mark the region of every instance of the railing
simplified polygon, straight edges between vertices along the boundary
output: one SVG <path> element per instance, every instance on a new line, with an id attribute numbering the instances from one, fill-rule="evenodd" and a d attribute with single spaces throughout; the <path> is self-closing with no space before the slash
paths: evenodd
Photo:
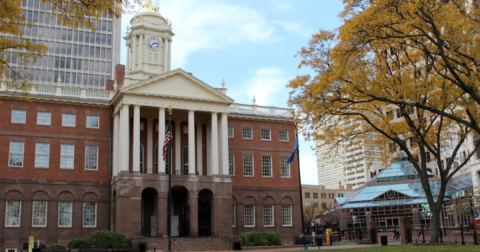
<path id="1" fill-rule="evenodd" d="M 285 108 L 280 108 L 268 106 L 263 106 L 243 104 L 234 103 L 228 107 L 228 111 L 231 113 L 243 113 L 257 115 L 278 116 L 288 118 L 293 118 L 293 114 L 294 110 L 293 109 Z"/>
<path id="2" fill-rule="evenodd" d="M 51 85 L 30 85 L 27 89 L 23 90 L 19 90 L 12 87 L 8 87 L 0 82 L 0 92 L 13 92 L 22 93 L 27 92 L 32 95 L 47 95 L 61 97 L 73 97 L 83 99 L 109 100 L 114 97 L 115 91 L 111 90 L 102 90 L 70 87 L 67 87 L 59 85 L 55 86 Z"/>

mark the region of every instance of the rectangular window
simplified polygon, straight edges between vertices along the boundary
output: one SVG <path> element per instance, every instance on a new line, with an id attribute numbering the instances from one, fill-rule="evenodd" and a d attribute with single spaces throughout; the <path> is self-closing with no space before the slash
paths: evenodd
<path id="1" fill-rule="evenodd" d="M 36 143 L 35 156 L 35 168 L 48 168 L 49 166 L 49 156 L 50 144 L 48 143 Z"/>
<path id="2" fill-rule="evenodd" d="M 83 227 L 96 227 L 96 215 L 97 217 L 96 210 L 96 206 L 97 206 L 96 202 L 84 202 L 83 205 Z"/>
<path id="3" fill-rule="evenodd" d="M 17 252 L 17 249 L 15 248 L 6 248 L 5 252 Z"/>
<path id="4" fill-rule="evenodd" d="M 288 142 L 289 140 L 289 138 L 288 131 L 279 131 L 279 141 L 282 142 Z"/>
<path id="5" fill-rule="evenodd" d="M 11 121 L 12 123 L 16 123 L 25 124 L 26 122 L 26 110 L 18 110 L 14 109 L 13 111 L 12 109 L 12 116 Z"/>
<path id="6" fill-rule="evenodd" d="M 67 127 L 75 127 L 76 125 L 76 115 L 74 114 L 68 114 L 64 113 L 63 115 L 62 113 L 62 126 Z"/>
<path id="7" fill-rule="evenodd" d="M 40 125 L 51 125 L 51 112 L 38 112 L 37 115 L 37 124 Z"/>
<path id="8" fill-rule="evenodd" d="M 305 192 L 305 198 L 308 198 L 306 199 L 310 198 L 310 192 Z"/>
<path id="9" fill-rule="evenodd" d="M 233 205 L 232 208 L 232 227 L 236 227 L 236 205 Z"/>
<path id="10" fill-rule="evenodd" d="M 58 226 L 61 227 L 71 227 L 72 225 L 72 202 L 59 202 L 58 209 Z"/>
<path id="11" fill-rule="evenodd" d="M 281 157 L 280 158 L 280 171 L 281 177 L 285 178 L 289 178 L 290 176 L 290 164 L 287 164 L 287 161 L 289 157 L 283 156 Z"/>
<path id="12" fill-rule="evenodd" d="M 265 228 L 266 227 L 273 227 L 274 225 L 274 206 L 272 205 L 264 205 L 263 214 L 263 219 Z"/>
<path id="13" fill-rule="evenodd" d="M 228 138 L 234 138 L 234 127 L 232 126 L 228 126 Z"/>
<path id="14" fill-rule="evenodd" d="M 269 129 L 261 129 L 261 140 L 271 140 L 271 130 Z"/>
<path id="15" fill-rule="evenodd" d="M 247 227 L 255 227 L 255 206 L 253 205 L 245 205 L 244 208 L 244 226 Z"/>
<path id="16" fill-rule="evenodd" d="M 7 227 L 20 227 L 21 217 L 21 201 L 6 201 L 6 206 L 5 225 Z"/>
<path id="17" fill-rule="evenodd" d="M 24 142 L 10 142 L 9 164 L 10 167 L 23 167 L 24 149 Z"/>
<path id="18" fill-rule="evenodd" d="M 61 144 L 61 153 L 60 164 L 60 168 L 67 169 L 73 169 L 74 167 L 74 145 L 72 144 Z"/>
<path id="19" fill-rule="evenodd" d="M 253 132 L 252 128 L 243 128 L 242 131 L 242 139 L 253 139 Z"/>
<path id="20" fill-rule="evenodd" d="M 98 146 L 86 146 L 85 149 L 85 169 L 88 170 L 98 170 Z"/>
<path id="21" fill-rule="evenodd" d="M 244 172 L 244 176 L 252 176 L 254 175 L 253 164 L 253 156 L 251 155 L 245 155 L 243 156 Z"/>
<path id="22" fill-rule="evenodd" d="M 235 174 L 235 163 L 234 154 L 229 154 L 229 175 L 234 176 Z"/>
<path id="23" fill-rule="evenodd" d="M 292 226 L 292 210 L 291 205 L 283 205 L 282 208 L 282 226 Z"/>
<path id="24" fill-rule="evenodd" d="M 33 201 L 32 210 L 32 227 L 46 227 L 47 225 L 47 201 Z"/>
<path id="25" fill-rule="evenodd" d="M 263 177 L 272 177 L 272 167 L 271 156 L 262 156 L 262 173 Z"/>
<path id="26" fill-rule="evenodd" d="M 314 192 L 313 195 L 313 197 L 314 199 L 318 199 L 318 193 Z"/>
<path id="27" fill-rule="evenodd" d="M 89 128 L 99 128 L 99 116 L 87 116 L 86 121 L 86 127 Z"/>

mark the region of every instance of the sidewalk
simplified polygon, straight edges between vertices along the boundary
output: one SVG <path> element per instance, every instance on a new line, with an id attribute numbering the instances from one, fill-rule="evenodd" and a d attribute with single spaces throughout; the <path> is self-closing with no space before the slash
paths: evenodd
<path id="1" fill-rule="evenodd" d="M 307 246 L 308 251 L 309 250 L 328 250 L 343 249 L 360 248 L 371 247 L 380 246 L 380 244 L 341 244 L 343 245 L 325 246 L 320 246 L 322 247 L 314 246 Z M 269 247 L 258 247 L 252 248 L 246 247 L 242 247 L 242 251 L 255 252 L 261 252 L 268 251 L 272 252 L 297 251 L 301 251 L 302 246 L 285 246 L 281 247 L 277 247 L 273 248 Z M 232 250 L 227 250 L 230 251 Z"/>

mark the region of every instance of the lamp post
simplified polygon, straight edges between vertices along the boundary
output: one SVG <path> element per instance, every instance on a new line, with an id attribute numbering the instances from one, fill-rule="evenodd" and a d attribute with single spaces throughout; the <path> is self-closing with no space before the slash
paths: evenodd
<path id="1" fill-rule="evenodd" d="M 355 234 L 355 225 L 353 215 L 353 209 L 350 209 L 351 217 L 351 227 L 353 231 L 354 236 Z"/>
<path id="2" fill-rule="evenodd" d="M 474 196 L 470 195 L 470 207 L 473 226 L 473 233 L 474 245 L 478 245 L 479 244 L 478 241 L 477 233 L 475 225 L 475 220 L 473 204 L 473 197 Z"/>

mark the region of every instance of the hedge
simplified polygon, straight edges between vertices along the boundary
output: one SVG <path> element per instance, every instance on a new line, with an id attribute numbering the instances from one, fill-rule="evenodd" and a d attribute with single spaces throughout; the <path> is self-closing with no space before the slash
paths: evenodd
<path id="1" fill-rule="evenodd" d="M 243 239 L 243 245 L 246 246 L 276 246 L 281 245 L 281 241 L 280 237 L 277 233 L 273 232 L 245 232 L 240 234 Z"/>

